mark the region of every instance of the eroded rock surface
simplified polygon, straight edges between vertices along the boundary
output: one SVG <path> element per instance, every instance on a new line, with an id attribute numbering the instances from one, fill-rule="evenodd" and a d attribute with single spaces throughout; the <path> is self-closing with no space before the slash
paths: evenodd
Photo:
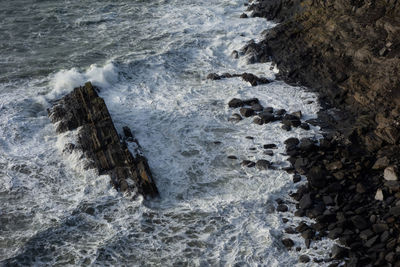
<path id="1" fill-rule="evenodd" d="M 61 133 L 78 129 L 78 143 L 73 145 L 69 144 L 68 150 L 81 149 L 90 164 L 89 168 L 94 168 L 98 170 L 99 174 L 106 174 L 110 175 L 113 186 L 120 191 L 137 192 L 147 197 L 154 197 L 159 194 L 153 179 L 146 159 L 140 152 L 140 146 L 128 127 L 124 127 L 123 131 L 125 136 L 122 141 L 116 130 L 104 100 L 97 95 L 96 88 L 89 82 L 83 86 L 76 88 L 70 93 L 59 100 L 48 110 L 49 118 L 56 126 L 57 133 Z M 130 151 L 128 145 L 136 149 L 134 156 Z"/>

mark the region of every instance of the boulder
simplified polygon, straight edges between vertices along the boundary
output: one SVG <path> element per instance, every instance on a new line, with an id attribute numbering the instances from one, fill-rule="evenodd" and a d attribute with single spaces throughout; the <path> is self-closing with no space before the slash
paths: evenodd
<path id="1" fill-rule="evenodd" d="M 238 122 L 242 120 L 242 116 L 241 118 L 240 114 L 235 113 L 227 120 L 233 122 Z"/>
<path id="2" fill-rule="evenodd" d="M 254 110 L 250 108 L 244 108 L 244 107 L 240 109 L 240 114 L 245 117 L 249 117 L 254 115 Z"/>
<path id="3" fill-rule="evenodd" d="M 229 107 L 234 108 L 242 107 L 244 104 L 242 100 L 240 99 L 234 98 L 230 100 L 228 104 Z"/>
<path id="4" fill-rule="evenodd" d="M 271 164 L 268 160 L 265 160 L 261 159 L 262 160 L 258 160 L 256 163 L 256 167 L 261 170 L 267 170 Z"/>

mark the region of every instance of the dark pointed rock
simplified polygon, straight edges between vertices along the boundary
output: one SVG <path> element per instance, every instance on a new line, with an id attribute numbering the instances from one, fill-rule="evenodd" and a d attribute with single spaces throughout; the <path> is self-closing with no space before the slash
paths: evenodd
<path id="1" fill-rule="evenodd" d="M 137 191 L 145 196 L 155 197 L 159 194 L 151 174 L 146 158 L 139 152 L 133 155 L 119 137 L 112 120 L 104 100 L 98 96 L 95 87 L 89 82 L 82 87 L 75 88 L 73 91 L 56 102 L 48 111 L 50 119 L 54 124 L 57 123 L 56 131 L 60 133 L 79 128 L 78 135 L 78 144 L 75 145 L 83 151 L 85 155 L 100 174 L 106 174 L 110 175 L 112 183 L 119 191 Z M 124 127 L 123 131 L 126 139 L 131 139 L 132 142 L 137 142 L 134 138 L 129 128 Z M 136 146 L 140 149 L 138 142 Z"/>

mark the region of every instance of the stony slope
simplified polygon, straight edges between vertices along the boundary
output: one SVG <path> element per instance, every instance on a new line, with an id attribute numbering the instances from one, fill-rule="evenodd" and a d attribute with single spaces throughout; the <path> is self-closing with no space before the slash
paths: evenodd
<path id="1" fill-rule="evenodd" d="M 250 43 L 242 51 L 255 61 L 264 62 L 274 60 L 281 72 L 281 77 L 290 83 L 298 83 L 316 89 L 325 108 L 320 115 L 322 125 L 330 129 L 330 134 L 318 145 L 306 145 L 296 143 L 288 147 L 288 153 L 295 172 L 306 175 L 309 182 L 307 187 L 302 187 L 292 196 L 299 201 L 297 215 L 316 218 L 317 224 L 301 228 L 305 231 L 339 239 L 350 250 L 335 250 L 332 258 L 345 257 L 348 266 L 400 266 L 400 184 L 398 180 L 400 157 L 400 1 L 369 0 L 263 0 L 249 5 L 248 9 L 256 16 L 279 21 L 279 25 L 265 35 L 265 39 L 259 43 Z M 314 234 L 306 234 L 308 239 L 316 238 Z"/>

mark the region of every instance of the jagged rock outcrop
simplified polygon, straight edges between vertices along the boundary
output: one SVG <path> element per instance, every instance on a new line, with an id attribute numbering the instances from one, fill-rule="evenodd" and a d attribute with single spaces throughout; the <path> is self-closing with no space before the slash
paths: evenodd
<path id="1" fill-rule="evenodd" d="M 147 197 L 154 197 L 159 194 L 151 174 L 146 158 L 141 154 L 139 144 L 132 134 L 128 127 L 124 127 L 123 130 L 125 137 L 121 140 L 116 130 L 104 100 L 97 95 L 96 88 L 89 82 L 83 86 L 76 88 L 70 93 L 59 100 L 48 110 L 49 117 L 56 126 L 56 131 L 59 133 L 78 129 L 78 139 L 77 144 L 68 144 L 68 150 L 79 149 L 84 153 L 85 157 L 89 160 L 90 164 L 89 168 L 96 168 L 100 174 L 108 174 L 111 178 L 111 182 L 115 188 L 123 192 L 137 192 Z M 132 155 L 128 148 L 128 145 L 135 148 L 136 155 Z"/>

